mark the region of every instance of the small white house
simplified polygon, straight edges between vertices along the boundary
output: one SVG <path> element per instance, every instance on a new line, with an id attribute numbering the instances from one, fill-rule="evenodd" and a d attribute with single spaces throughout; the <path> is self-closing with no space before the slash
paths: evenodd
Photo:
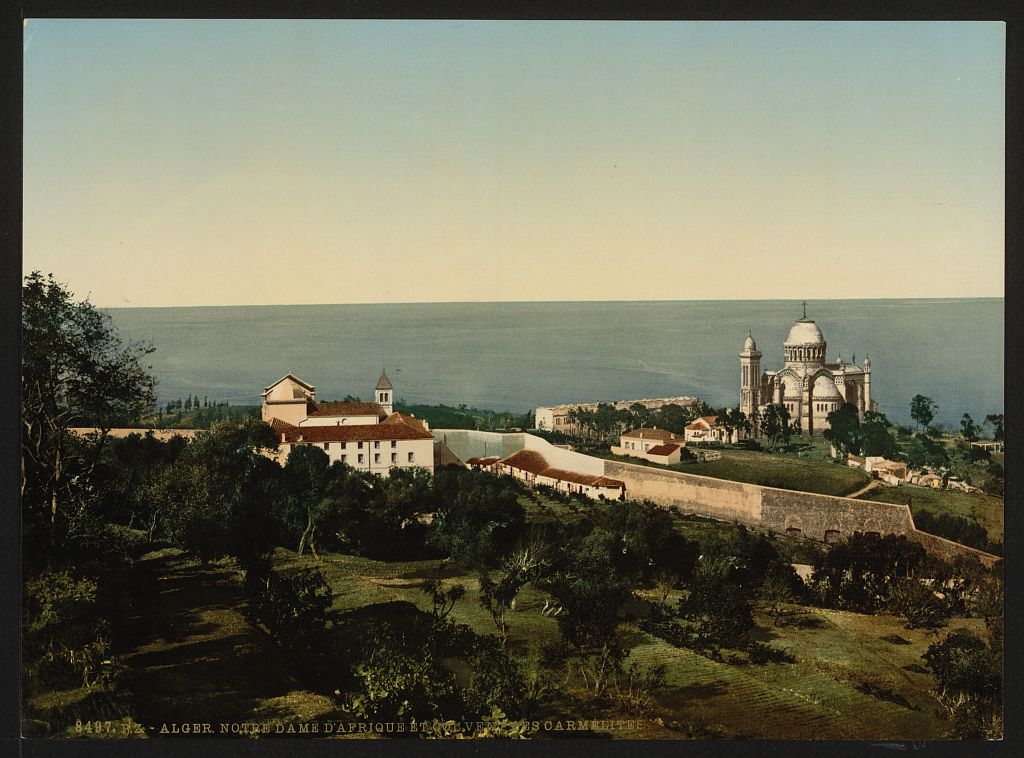
<path id="1" fill-rule="evenodd" d="M 652 428 L 638 428 L 625 433 L 620 436 L 620 445 L 611 447 L 612 454 L 623 455 L 647 459 L 647 454 L 651 449 L 667 444 L 684 445 L 685 441 L 682 437 L 664 429 Z"/>
<path id="2" fill-rule="evenodd" d="M 685 427 L 684 431 L 686 444 L 696 444 L 712 442 L 725 443 L 730 442 L 728 430 L 717 422 L 717 416 L 704 416 L 696 419 Z"/>

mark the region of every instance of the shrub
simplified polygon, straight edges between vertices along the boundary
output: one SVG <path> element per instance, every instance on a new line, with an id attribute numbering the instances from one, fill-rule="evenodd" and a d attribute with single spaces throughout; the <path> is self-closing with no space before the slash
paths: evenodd
<path id="1" fill-rule="evenodd" d="M 911 629 L 921 627 L 936 628 L 948 615 L 948 606 L 938 598 L 933 590 L 914 577 L 906 577 L 897 582 L 892 589 L 889 601 L 889 608 L 906 619 L 906 628 Z"/>
<path id="2" fill-rule="evenodd" d="M 33 690 L 113 686 L 121 676 L 123 668 L 112 655 L 109 624 L 98 617 L 96 605 L 97 583 L 90 577 L 74 577 L 68 570 L 39 574 L 26 583 L 24 596 L 23 665 L 27 681 Z"/>
<path id="3" fill-rule="evenodd" d="M 691 584 L 689 596 L 681 600 L 679 606 L 679 616 L 693 623 L 696 637 L 710 646 L 739 647 L 754 624 L 750 605 L 743 591 L 728 579 L 730 564 L 728 559 L 702 561 Z"/>
<path id="4" fill-rule="evenodd" d="M 324 648 L 324 636 L 327 613 L 332 601 L 332 592 L 319 569 L 300 569 L 289 575 L 273 572 L 264 578 L 252 577 L 250 587 L 257 588 L 249 609 L 251 620 L 266 629 L 278 645 L 287 651 L 303 655 Z"/>
<path id="5" fill-rule="evenodd" d="M 946 711 L 951 723 L 950 736 L 961 739 L 981 738 L 998 739 L 1002 737 L 1002 674 L 999 656 L 987 647 L 981 639 L 963 629 L 949 634 L 943 641 L 931 644 L 923 657 L 935 676 L 937 688 L 933 695 Z"/>

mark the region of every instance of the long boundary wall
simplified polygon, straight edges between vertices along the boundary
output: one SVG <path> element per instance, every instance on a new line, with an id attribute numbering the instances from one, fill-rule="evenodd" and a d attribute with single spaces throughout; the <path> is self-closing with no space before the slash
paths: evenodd
<path id="1" fill-rule="evenodd" d="M 788 532 L 821 541 L 829 542 L 848 537 L 855 532 L 876 532 L 880 534 L 903 534 L 940 557 L 951 558 L 956 555 L 971 555 L 990 567 L 999 557 L 917 530 L 909 506 L 787 490 L 696 475 L 660 468 L 597 458 L 554 446 L 543 439 L 526 433 L 505 434 L 464 430 L 434 430 L 435 439 L 444 439 L 457 456 L 483 456 L 486 442 L 487 454 L 505 456 L 524 448 L 542 453 L 552 466 L 594 475 L 603 475 L 623 481 L 626 486 L 626 499 L 647 500 L 664 507 L 678 507 L 682 512 L 779 532 Z"/>

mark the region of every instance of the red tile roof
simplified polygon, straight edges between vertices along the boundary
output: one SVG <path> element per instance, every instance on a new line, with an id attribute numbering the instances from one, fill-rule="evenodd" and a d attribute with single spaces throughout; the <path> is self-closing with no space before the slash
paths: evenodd
<path id="1" fill-rule="evenodd" d="M 380 418 L 386 417 L 379 403 L 345 402 L 310 402 L 307 408 L 307 414 L 312 417 L 359 416 L 374 416 Z"/>
<path id="2" fill-rule="evenodd" d="M 275 431 L 284 435 L 283 443 L 310 442 L 400 440 L 434 439 L 432 434 L 403 424 L 357 424 L 352 425 L 316 426 L 283 428 L 275 427 Z"/>
<path id="3" fill-rule="evenodd" d="M 706 423 L 709 427 L 714 428 L 720 426 L 717 420 L 717 416 L 705 416 L 697 419 L 690 423 L 686 428 L 689 429 L 700 429 L 704 427 L 700 423 L 702 422 Z"/>
<path id="4" fill-rule="evenodd" d="M 638 428 L 624 434 L 623 437 L 642 439 L 656 439 L 664 441 L 679 439 L 676 435 L 667 430 L 651 428 Z"/>
<path id="5" fill-rule="evenodd" d="M 681 446 L 673 444 L 663 444 L 652 448 L 647 451 L 648 454 L 659 455 L 670 455 L 678 450 Z"/>
<path id="6" fill-rule="evenodd" d="M 550 467 L 546 460 L 541 454 L 534 451 L 523 449 L 503 459 L 502 462 L 508 466 L 536 474 L 540 474 Z"/>
<path id="7" fill-rule="evenodd" d="M 413 416 L 404 414 L 400 412 L 395 412 L 388 416 L 383 423 L 388 424 L 402 423 L 421 430 L 426 431 L 426 428 L 423 421 Z"/>
<path id="8" fill-rule="evenodd" d="M 523 449 L 501 460 L 503 464 L 547 478 L 589 486 L 622 488 L 624 484 L 620 481 L 597 475 L 588 474 L 550 467 L 541 453 Z"/>

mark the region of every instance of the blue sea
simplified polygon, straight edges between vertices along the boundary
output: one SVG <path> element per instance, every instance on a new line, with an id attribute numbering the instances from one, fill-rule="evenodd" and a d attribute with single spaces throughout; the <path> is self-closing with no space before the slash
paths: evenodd
<path id="1" fill-rule="evenodd" d="M 349 394 L 368 400 L 382 367 L 386 367 L 398 399 L 409 403 L 450 404 L 519 412 L 554 403 L 694 395 L 715 406 L 736 405 L 740 373 L 738 354 L 749 330 L 763 353 L 762 369 L 781 368 L 783 340 L 802 307 L 790 301 L 577 302 L 250 306 L 109 309 L 114 323 L 127 338 L 151 342 L 157 350 L 150 358 L 161 402 L 193 394 L 236 404 L 257 404 L 263 388 L 289 372 L 315 385 L 319 400 L 339 399 Z M 938 405 L 937 422 L 956 429 L 964 412 L 979 420 L 1003 407 L 1003 299 L 992 299 L 839 300 L 810 302 L 807 315 L 823 329 L 829 361 L 872 358 L 872 395 L 893 422 L 910 424 L 909 405 L 915 393 L 930 396 Z"/>

